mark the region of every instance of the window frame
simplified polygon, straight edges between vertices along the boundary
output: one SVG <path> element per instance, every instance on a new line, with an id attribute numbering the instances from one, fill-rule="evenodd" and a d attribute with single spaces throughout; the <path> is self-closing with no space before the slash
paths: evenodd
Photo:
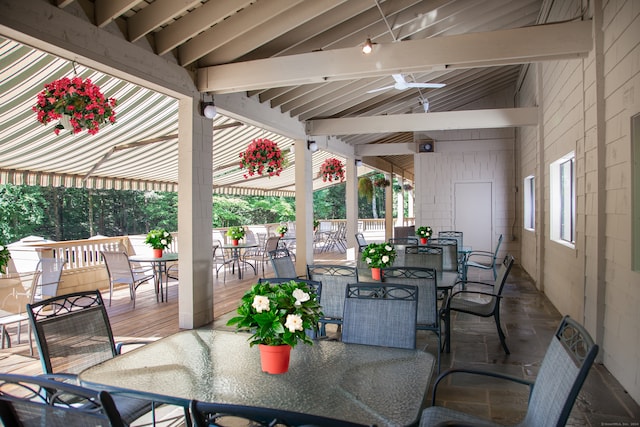
<path id="1" fill-rule="evenodd" d="M 531 231 L 535 231 L 535 176 L 531 175 L 525 177 L 523 186 L 524 186 L 523 215 L 523 225 L 525 230 Z"/>
<path id="2" fill-rule="evenodd" d="M 576 198 L 575 152 L 572 151 L 550 164 L 550 240 L 575 249 Z"/>

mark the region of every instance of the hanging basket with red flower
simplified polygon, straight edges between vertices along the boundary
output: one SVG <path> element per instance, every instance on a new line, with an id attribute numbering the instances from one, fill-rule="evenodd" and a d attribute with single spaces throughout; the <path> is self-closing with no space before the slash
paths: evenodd
<path id="1" fill-rule="evenodd" d="M 101 92 L 99 87 L 92 83 L 90 79 L 83 79 L 79 77 L 69 78 L 65 77 L 45 85 L 45 89 L 37 95 L 37 103 L 32 109 L 37 115 L 37 120 L 44 124 L 60 119 L 60 123 L 55 126 L 54 132 L 57 136 L 61 130 L 68 127 L 74 135 L 86 129 L 91 136 L 97 134 L 101 125 L 107 122 L 112 124 L 116 122 L 116 114 L 114 108 L 118 102 L 113 98 L 106 98 Z"/>
<path id="2" fill-rule="evenodd" d="M 331 182 L 340 180 L 340 182 L 344 181 L 345 177 L 345 172 L 343 167 L 343 163 L 339 160 L 335 158 L 327 158 L 323 163 L 320 168 L 320 175 L 324 182 L 329 181 Z"/>
<path id="3" fill-rule="evenodd" d="M 241 159 L 240 166 L 241 169 L 246 168 L 248 173 L 243 176 L 246 180 L 249 176 L 267 174 L 270 176 L 279 176 L 286 165 L 283 153 L 275 142 L 268 139 L 259 138 L 253 140 L 249 145 L 246 150 L 239 155 Z"/>

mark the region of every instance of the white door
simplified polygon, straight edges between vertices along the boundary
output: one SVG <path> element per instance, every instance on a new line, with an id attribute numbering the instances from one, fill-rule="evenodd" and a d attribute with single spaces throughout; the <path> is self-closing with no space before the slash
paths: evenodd
<path id="1" fill-rule="evenodd" d="M 454 184 L 455 211 L 454 224 L 454 229 L 463 232 L 463 246 L 469 246 L 474 250 L 483 250 L 492 252 L 494 249 L 492 223 L 493 225 L 492 210 L 492 182 L 463 182 Z"/>

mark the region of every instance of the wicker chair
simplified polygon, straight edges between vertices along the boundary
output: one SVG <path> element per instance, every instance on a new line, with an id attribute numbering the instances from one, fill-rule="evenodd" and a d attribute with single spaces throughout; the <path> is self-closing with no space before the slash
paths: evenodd
<path id="1" fill-rule="evenodd" d="M 386 283 L 382 284 L 361 283 L 347 284 L 342 329 L 342 342 L 371 345 L 414 349 L 416 345 L 416 333 L 418 298 L 418 291 L 416 286 Z"/>
<path id="2" fill-rule="evenodd" d="M 439 384 L 450 375 L 460 373 L 482 376 L 528 385 L 530 393 L 528 403 L 528 409 L 524 418 L 517 426 L 543 426 L 556 427 L 565 426 L 575 401 L 598 352 L 598 347 L 584 328 L 566 315 L 562 320 L 547 349 L 535 382 L 501 373 L 466 369 L 453 369 L 445 372 L 436 379 L 433 390 L 432 405 L 424 410 L 421 418 L 420 427 L 426 427 L 447 425 L 486 426 L 504 426 L 468 414 L 435 405 L 437 400 L 437 392 Z"/>
<path id="3" fill-rule="evenodd" d="M 108 392 L 94 390 L 41 377 L 34 377 L 22 375 L 0 374 L 0 419 L 4 426 L 39 426 L 44 425 L 51 426 L 58 425 L 68 427 L 83 427 L 88 426 L 109 427 L 121 427 L 125 426 L 111 396 Z"/>

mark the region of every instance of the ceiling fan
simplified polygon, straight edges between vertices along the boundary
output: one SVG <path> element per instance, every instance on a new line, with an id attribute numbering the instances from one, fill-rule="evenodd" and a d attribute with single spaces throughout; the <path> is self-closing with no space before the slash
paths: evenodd
<path id="1" fill-rule="evenodd" d="M 368 93 L 372 93 L 376 92 L 390 89 L 403 90 L 410 88 L 441 88 L 445 86 L 445 84 L 439 83 L 425 83 L 407 82 L 402 74 L 391 74 L 396 83 L 392 85 L 374 89 L 367 92 Z"/>

